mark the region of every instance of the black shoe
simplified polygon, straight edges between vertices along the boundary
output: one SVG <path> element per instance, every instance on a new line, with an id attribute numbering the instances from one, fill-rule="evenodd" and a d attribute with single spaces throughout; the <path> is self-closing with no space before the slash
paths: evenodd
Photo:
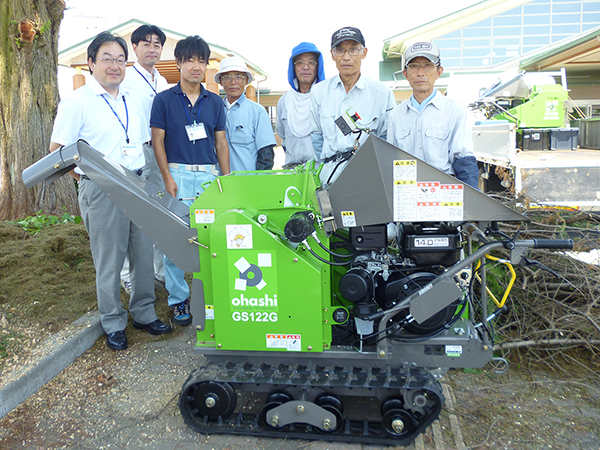
<path id="1" fill-rule="evenodd" d="M 149 333 L 153 335 L 158 335 L 167 334 L 171 332 L 173 328 L 158 319 L 153 322 L 146 324 L 141 324 L 133 320 L 133 327 L 139 329 L 143 329 Z"/>
<path id="2" fill-rule="evenodd" d="M 107 346 L 114 350 L 124 350 L 128 347 L 127 338 L 124 331 L 116 331 L 118 332 L 108 333 L 107 336 Z"/>

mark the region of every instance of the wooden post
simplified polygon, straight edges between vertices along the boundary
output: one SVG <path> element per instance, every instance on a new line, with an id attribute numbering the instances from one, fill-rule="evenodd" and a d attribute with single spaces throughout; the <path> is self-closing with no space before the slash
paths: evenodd
<path id="1" fill-rule="evenodd" d="M 256 89 L 254 86 L 250 85 L 249 84 L 246 88 L 246 97 L 251 100 L 255 102 L 256 102 Z"/>
<path id="2" fill-rule="evenodd" d="M 216 94 L 219 95 L 219 86 L 214 80 L 214 76 L 217 72 L 218 70 L 214 68 L 207 68 L 205 76 L 205 80 L 206 88 L 207 90 Z"/>
<path id="3" fill-rule="evenodd" d="M 76 73 L 73 77 L 73 90 L 75 90 L 85 85 L 86 84 L 84 75 L 81 73 L 81 69 L 82 68 L 78 67 L 76 69 Z"/>

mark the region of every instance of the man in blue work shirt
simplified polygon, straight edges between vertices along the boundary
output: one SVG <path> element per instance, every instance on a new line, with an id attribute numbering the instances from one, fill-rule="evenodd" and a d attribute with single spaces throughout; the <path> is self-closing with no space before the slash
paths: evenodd
<path id="1" fill-rule="evenodd" d="M 180 82 L 174 87 L 159 93 L 153 103 L 150 121 L 155 156 L 162 175 L 165 188 L 168 192 L 188 205 L 192 204 L 196 196 L 203 192 L 202 184 L 214 180 L 219 173 L 226 174 L 230 172 L 229 151 L 225 135 L 226 113 L 221 98 L 215 94 L 206 90 L 201 84 L 205 75 L 210 55 L 210 47 L 200 36 L 190 36 L 177 43 L 174 53 L 178 70 L 180 71 Z M 184 278 L 184 272 L 165 257 L 165 271 L 166 287 L 169 292 L 168 304 L 174 309 L 174 323 L 184 326 L 189 325 L 192 320 L 189 303 L 190 288 Z"/>
<path id="2" fill-rule="evenodd" d="M 408 47 L 404 55 L 405 66 L 403 73 L 414 91 L 410 99 L 397 106 L 390 114 L 387 139 L 392 144 L 471 186 L 477 188 L 479 173 L 476 160 L 474 156 L 471 135 L 467 123 L 467 111 L 463 106 L 441 94 L 434 86 L 435 81 L 442 75 L 444 69 L 441 65 L 439 48 L 435 44 L 428 42 L 417 42 Z"/>
<path id="3" fill-rule="evenodd" d="M 397 105 L 392 91 L 382 83 L 372 80 L 361 75 L 361 64 L 367 53 L 364 37 L 359 29 L 352 27 L 345 27 L 333 33 L 331 43 L 331 53 L 339 74 L 314 86 L 311 95 L 311 136 L 316 153 L 321 155 L 321 160 L 324 164 L 320 177 L 323 183 L 328 184 L 335 180 L 353 153 L 367 138 L 369 132 L 383 139 L 386 139 L 388 114 Z M 336 125 L 335 120 L 344 115 L 356 116 L 357 133 L 344 135 Z"/>
<path id="4" fill-rule="evenodd" d="M 222 86 L 227 97 L 223 100 L 227 110 L 227 140 L 230 150 L 230 157 L 231 171 L 242 171 L 269 170 L 273 168 L 274 153 L 273 149 L 276 144 L 270 119 L 264 107 L 247 99 L 244 92 L 246 86 L 253 81 L 253 75 L 247 68 L 245 62 L 239 57 L 224 58 L 220 63 L 220 70 L 214 75 L 214 81 Z"/>

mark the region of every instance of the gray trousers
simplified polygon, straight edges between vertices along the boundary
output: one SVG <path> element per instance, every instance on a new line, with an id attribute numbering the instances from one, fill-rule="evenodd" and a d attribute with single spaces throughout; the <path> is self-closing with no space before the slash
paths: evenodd
<path id="1" fill-rule="evenodd" d="M 101 314 L 101 324 L 107 334 L 125 329 L 128 317 L 127 311 L 123 309 L 120 297 L 120 273 L 126 254 L 129 258 L 132 286 L 132 291 L 129 303 L 129 310 L 134 321 L 145 324 L 155 321 L 157 317 L 154 307 L 154 284 L 152 244 L 146 237 L 112 202 L 92 181 L 82 178 L 79 185 L 79 203 L 81 214 L 90 238 L 91 250 L 96 271 L 96 284 L 98 307 Z"/>
<path id="2" fill-rule="evenodd" d="M 158 187 L 161 187 L 163 182 L 161 173 L 156 161 L 153 149 L 153 147 L 144 143 L 143 146 L 143 151 L 146 163 L 143 169 L 143 173 L 142 177 L 151 183 Z M 154 246 L 154 275 L 156 279 L 164 283 L 165 282 L 164 267 L 164 255 L 157 246 Z M 126 258 L 120 277 L 122 281 L 131 282 L 131 279 L 129 271 L 129 260 Z"/>

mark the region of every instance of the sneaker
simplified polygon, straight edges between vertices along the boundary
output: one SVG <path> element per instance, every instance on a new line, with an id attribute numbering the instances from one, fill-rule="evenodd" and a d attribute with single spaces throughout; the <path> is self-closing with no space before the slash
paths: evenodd
<path id="1" fill-rule="evenodd" d="M 192 317 L 190 313 L 190 307 L 189 298 L 184 301 L 184 302 L 174 305 L 173 310 L 174 308 L 174 323 L 181 326 L 189 326 L 192 322 Z"/>
<path id="2" fill-rule="evenodd" d="M 120 284 L 123 289 L 127 295 L 131 295 L 132 287 L 132 283 L 127 281 L 121 280 Z"/>

